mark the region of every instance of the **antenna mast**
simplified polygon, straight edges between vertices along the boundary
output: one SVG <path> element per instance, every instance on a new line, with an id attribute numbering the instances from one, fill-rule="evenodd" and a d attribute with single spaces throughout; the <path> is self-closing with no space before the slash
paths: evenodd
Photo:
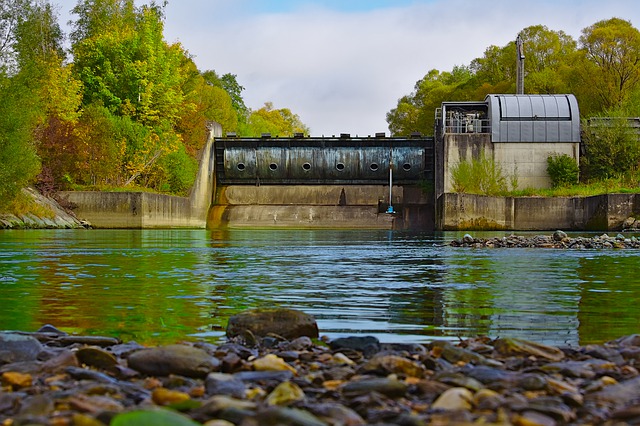
<path id="1" fill-rule="evenodd" d="M 524 59 L 525 59 L 523 47 L 523 41 L 519 33 L 515 42 L 516 46 L 517 61 L 516 80 L 516 94 L 524 94 Z"/>

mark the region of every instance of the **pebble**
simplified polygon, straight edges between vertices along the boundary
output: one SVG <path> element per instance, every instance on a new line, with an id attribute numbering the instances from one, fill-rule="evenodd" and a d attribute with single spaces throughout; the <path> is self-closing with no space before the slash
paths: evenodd
<path id="1" fill-rule="evenodd" d="M 459 387 L 455 387 L 445 391 L 435 400 L 431 406 L 431 409 L 438 410 L 438 409 L 447 410 L 470 410 L 472 407 L 473 396 L 472 392 L 465 388 Z"/>
<path id="2" fill-rule="evenodd" d="M 44 331 L 32 333 L 2 333 L 0 372 L 0 424 L 78 425 L 82 426 L 158 424 L 226 426 L 233 425 L 379 425 L 479 424 L 512 425 L 620 424 L 640 422 L 640 375 L 635 366 L 640 358 L 640 335 L 627 336 L 601 345 L 567 348 L 550 346 L 522 339 L 477 337 L 455 342 L 434 341 L 428 344 L 383 345 L 374 337 L 355 336 L 327 342 L 306 337 L 254 336 L 256 341 L 246 342 L 243 332 L 220 344 L 200 342 L 145 348 L 133 342 L 124 343 L 108 337 L 61 335 Z"/>
<path id="3" fill-rule="evenodd" d="M 613 248 L 624 249 L 636 249 L 640 248 L 640 240 L 635 237 L 628 238 L 619 233 L 616 237 L 611 237 L 606 234 L 592 237 L 570 237 L 564 232 L 559 230 L 550 235 L 523 236 L 511 235 L 505 237 L 483 238 L 475 238 L 468 234 L 464 234 L 463 238 L 453 240 L 448 244 L 453 247 L 492 248 L 545 248 L 568 249 L 609 249 Z"/>

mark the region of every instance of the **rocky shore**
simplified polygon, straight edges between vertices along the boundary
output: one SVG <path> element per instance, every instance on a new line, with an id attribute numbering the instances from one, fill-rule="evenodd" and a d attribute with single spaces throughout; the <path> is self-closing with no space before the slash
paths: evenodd
<path id="1" fill-rule="evenodd" d="M 230 319 L 225 343 L 190 342 L 158 347 L 147 347 L 109 337 L 68 335 L 49 325 L 36 332 L 0 332 L 0 425 L 204 425 L 214 426 L 237 425 L 420 425 L 483 424 L 491 425 L 636 424 L 640 421 L 640 376 L 634 364 L 640 360 L 640 335 L 629 336 L 601 345 L 574 347 L 555 347 L 517 339 L 476 337 L 455 342 L 435 341 L 428 344 L 384 344 L 372 337 L 356 336 L 331 340 L 319 338 L 314 318 L 293 310 L 246 311 Z"/>
<path id="2" fill-rule="evenodd" d="M 0 213 L 0 229 L 69 229 L 90 228 L 90 223 L 79 219 L 71 213 L 63 209 L 58 202 L 41 194 L 33 188 L 26 188 L 22 190 L 26 196 L 31 198 L 51 214 L 46 216 L 39 216 L 29 213 L 21 215 L 17 215 L 5 213 Z"/>
<path id="3" fill-rule="evenodd" d="M 604 234 L 599 236 L 589 237 L 568 237 L 566 233 L 562 231 L 556 231 L 551 235 L 523 236 L 512 235 L 504 237 L 484 238 L 475 238 L 469 234 L 465 234 L 462 238 L 451 241 L 449 245 L 453 247 L 492 248 L 545 248 L 568 249 L 605 249 L 609 248 L 632 249 L 636 249 L 640 248 L 640 240 L 634 236 L 629 237 L 622 234 L 618 234 L 614 237 Z"/>

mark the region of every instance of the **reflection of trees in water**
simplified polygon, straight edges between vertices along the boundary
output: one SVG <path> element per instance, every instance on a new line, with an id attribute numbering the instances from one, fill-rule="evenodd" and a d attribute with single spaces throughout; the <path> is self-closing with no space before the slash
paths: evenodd
<path id="1" fill-rule="evenodd" d="M 445 326 L 453 332 L 465 335 L 488 335 L 492 337 L 505 336 L 519 337 L 554 344 L 577 343 L 577 289 L 573 283 L 573 259 L 559 256 L 559 252 L 511 249 L 481 250 L 455 249 L 447 260 L 447 271 L 444 282 L 446 286 L 443 299 L 445 304 Z"/>
<path id="2" fill-rule="evenodd" d="M 445 316 L 444 311 L 442 278 L 443 262 L 438 250 L 433 248 L 424 248 L 424 258 L 409 259 L 396 265 L 398 272 L 397 280 L 406 284 L 402 290 L 389 292 L 389 303 L 390 321 L 406 328 L 408 332 L 436 337 L 447 335 L 443 330 Z"/>
<path id="3" fill-rule="evenodd" d="M 191 270 L 196 259 L 191 246 L 200 244 L 192 233 L 178 233 L 164 230 L 160 231 L 91 231 L 92 238 L 71 240 L 59 249 L 43 249 L 43 256 L 34 255 L 33 269 L 38 276 L 38 301 L 40 305 L 36 317 L 38 324 L 51 323 L 67 331 L 88 334 L 107 334 L 149 343 L 159 343 L 179 340 L 200 326 L 199 309 L 191 297 L 199 292 L 198 282 L 192 279 Z"/>
<path id="4" fill-rule="evenodd" d="M 578 263 L 577 274 L 581 281 L 580 288 L 580 297 L 578 317 L 579 321 L 580 343 L 584 344 L 605 342 L 626 335 L 638 333 L 640 322 L 640 259 L 637 253 L 633 251 L 616 250 L 608 252 L 599 252 L 589 256 L 583 256 Z"/>

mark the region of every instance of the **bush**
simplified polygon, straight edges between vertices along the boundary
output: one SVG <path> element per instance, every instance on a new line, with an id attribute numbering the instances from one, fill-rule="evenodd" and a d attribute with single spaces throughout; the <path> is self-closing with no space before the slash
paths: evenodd
<path id="1" fill-rule="evenodd" d="M 500 166 L 493 159 L 486 156 L 483 150 L 478 157 L 469 161 L 464 160 L 453 166 L 451 173 L 453 190 L 456 192 L 467 193 L 473 193 L 487 195 L 498 195 L 506 192 L 507 188 L 506 179 Z"/>
<path id="2" fill-rule="evenodd" d="M 605 118 L 595 118 L 583 125 L 584 131 L 583 140 L 586 152 L 585 158 L 582 163 L 584 175 L 588 180 L 597 180 L 620 177 L 628 173 L 637 170 L 640 159 L 640 138 L 633 127 L 631 127 L 627 118 L 617 117 L 609 117 Z"/>
<path id="3" fill-rule="evenodd" d="M 165 173 L 167 187 L 166 190 L 175 194 L 186 195 L 194 183 L 198 170 L 198 162 L 187 154 L 182 144 L 177 151 L 167 155 L 159 164 Z"/>
<path id="4" fill-rule="evenodd" d="M 556 154 L 554 155 L 550 155 L 547 159 L 547 172 L 554 188 L 571 186 L 578 183 L 579 175 L 579 168 L 577 162 L 573 158 L 566 154 L 560 155 Z"/>

